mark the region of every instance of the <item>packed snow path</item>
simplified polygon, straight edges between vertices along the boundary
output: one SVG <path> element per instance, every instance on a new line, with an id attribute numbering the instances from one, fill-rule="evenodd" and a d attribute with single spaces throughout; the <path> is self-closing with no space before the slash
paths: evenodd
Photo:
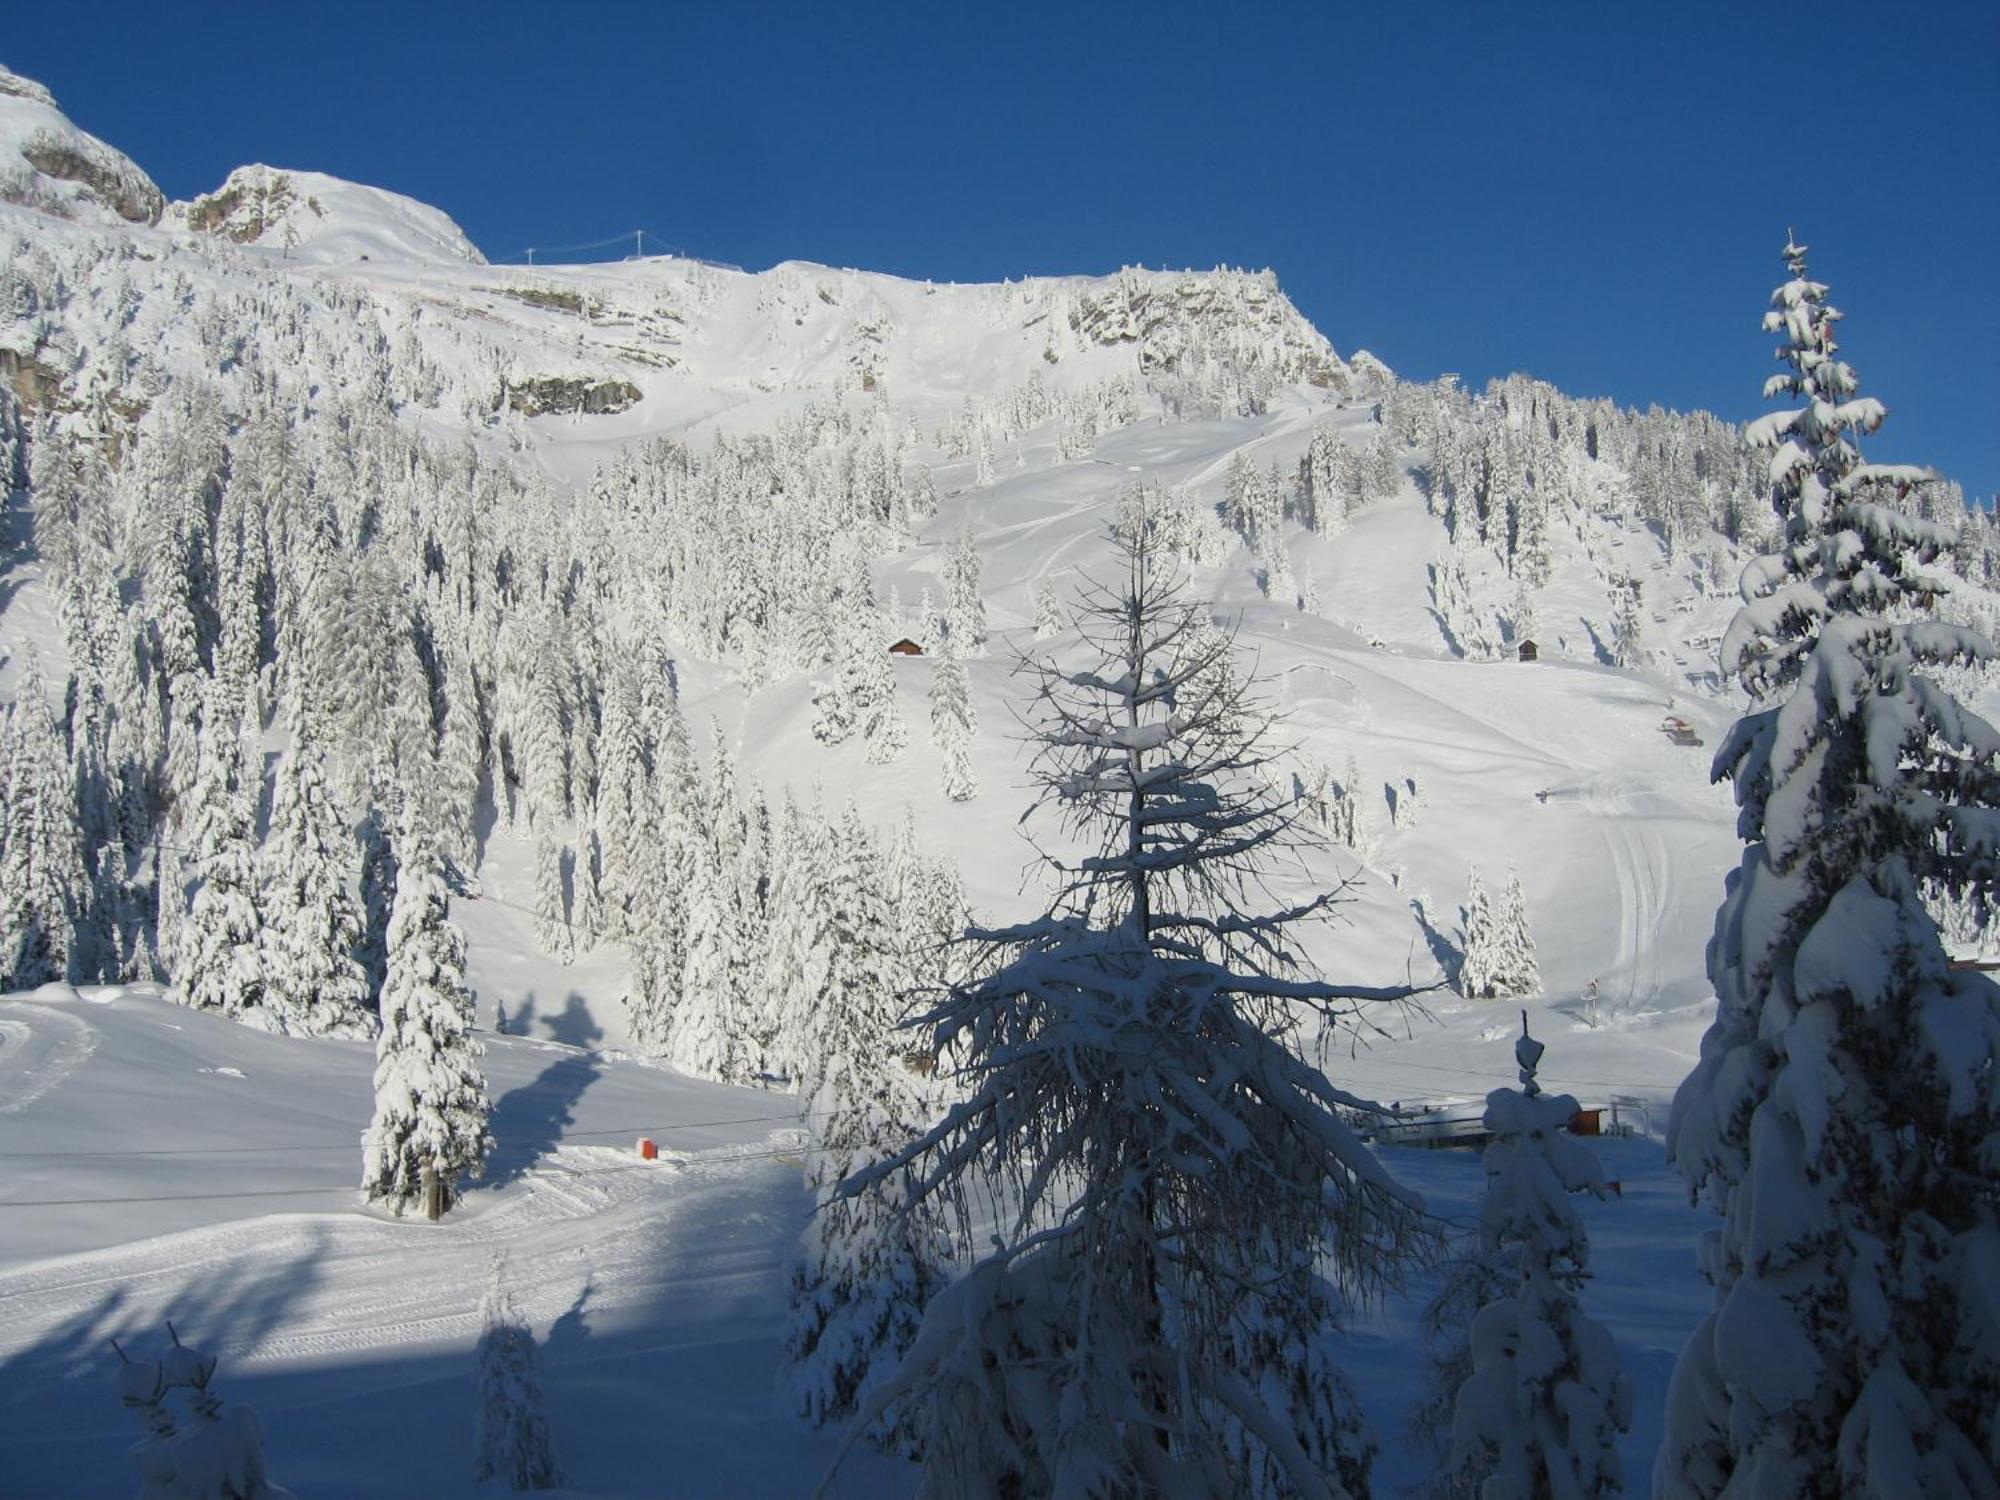
<path id="1" fill-rule="evenodd" d="M 140 1434 L 114 1398 L 110 1338 L 145 1350 L 165 1338 L 165 1321 L 222 1355 L 221 1391 L 258 1407 L 271 1431 L 274 1471 L 300 1494 L 434 1495 L 469 1492 L 471 1352 L 488 1265 L 502 1254 L 523 1312 L 544 1340 L 564 1454 L 581 1493 L 647 1492 L 641 1474 L 679 1471 L 699 1494 L 806 1492 L 832 1452 L 830 1441 L 789 1424 L 774 1386 L 791 1248 L 807 1210 L 790 1098 L 698 1082 L 642 1063 L 525 1039 L 485 1037 L 498 1146 L 486 1178 L 441 1225 L 395 1220 L 360 1209 L 355 1191 L 373 1048 L 275 1038 L 132 991 L 49 989 L 0 1002 L 0 1106 L 16 1105 L 0 1132 L 0 1494 L 11 1500 L 127 1494 L 136 1484 L 124 1454 Z M 642 1132 L 660 1141 L 662 1160 L 642 1164 L 632 1146 Z M 388 1457 L 390 1433 L 420 1431 L 403 1458 Z"/>

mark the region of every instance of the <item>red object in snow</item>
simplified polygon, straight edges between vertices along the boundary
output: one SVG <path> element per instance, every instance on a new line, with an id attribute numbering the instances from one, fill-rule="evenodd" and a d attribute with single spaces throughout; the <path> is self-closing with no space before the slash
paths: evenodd
<path id="1" fill-rule="evenodd" d="M 642 1137 L 637 1142 L 639 1154 L 643 1160 L 656 1160 L 658 1156 L 658 1147 L 654 1140 Z"/>

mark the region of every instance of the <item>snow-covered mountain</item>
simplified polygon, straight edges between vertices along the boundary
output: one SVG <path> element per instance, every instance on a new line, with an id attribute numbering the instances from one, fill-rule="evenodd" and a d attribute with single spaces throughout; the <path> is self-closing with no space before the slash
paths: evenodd
<path id="1" fill-rule="evenodd" d="M 1495 889 L 1518 871 L 1539 957 L 1539 992 L 1496 1003 L 1440 989 L 1328 1066 L 1357 1095 L 1463 1110 L 1510 1076 L 1521 1008 L 1552 1047 L 1541 1077 L 1656 1131 L 1713 1005 L 1701 955 L 1738 838 L 1706 752 L 1735 711 L 1713 662 L 1743 563 L 1771 534 L 1758 465 L 1735 427 L 1708 415 L 1626 411 L 1518 376 L 1481 392 L 1403 381 L 1372 354 L 1341 354 L 1264 272 L 1152 270 L 954 286 L 792 262 L 753 273 L 670 256 L 586 266 L 492 266 L 440 210 L 314 172 L 241 167 L 215 193 L 171 206 L 132 161 L 68 123 L 41 86 L 0 69 L 0 653 L 0 695 L 23 700 L 9 745 L 62 742 L 48 779 L 76 798 L 74 979 L 0 1005 L 0 1111 L 39 1152 L 87 1151 L 77 1171 L 0 1153 L 0 1195 L 39 1214 L 0 1240 L 1 1368 L 34 1373 L 31 1413 L 111 1413 L 51 1387 L 85 1343 L 189 1306 L 208 1314 L 311 1447 L 290 1452 L 333 1492 L 452 1494 L 464 1467 L 440 1439 L 391 1476 L 325 1435 L 392 1381 L 327 1373 L 334 1355 L 408 1360 L 424 1411 L 445 1406 L 487 1257 L 502 1244 L 564 1336 L 574 1427 L 610 1437 L 664 1369 L 690 1413 L 718 1357 L 731 1444 L 757 1443 L 800 1196 L 790 1098 L 812 1027 L 784 953 L 785 877 L 861 844 L 905 925 L 1037 912 L 1045 892 L 1017 826 L 1026 803 L 1015 652 L 1080 650 L 1055 608 L 1110 559 L 1109 523 L 1142 494 L 1263 684 L 1307 807 L 1338 841 L 1273 879 L 1281 899 L 1355 882 L 1310 960 L 1360 985 L 1456 978 L 1473 868 Z M 340 1209 L 368 1108 L 365 1044 L 251 1032 L 186 1012 L 185 933 L 251 953 L 268 858 L 297 803 L 302 742 L 323 759 L 353 903 L 379 950 L 403 816 L 440 825 L 509 1163 L 435 1236 Z M 1679 1198 L 1649 1137 L 1612 1148 L 1633 1208 L 1593 1207 L 1593 1231 L 1632 1252 L 1602 1300 L 1648 1412 L 1701 1301 Z M 270 1148 L 267 1199 L 230 1200 L 206 1165 L 120 1160 L 129 1098 L 166 1149 Z M 696 1493 L 772 1493 L 810 1481 L 827 1450 L 805 1437 L 738 1470 L 705 1438 Z M 1385 1425 L 1409 1395 L 1407 1305 L 1362 1320 L 1354 1356 Z M 71 1467 L 124 1482 L 119 1453 L 36 1435 L 0 1438 L 0 1468 L 53 1495 Z M 966 654 L 970 799 L 950 796 L 938 645 Z M 1951 613 L 1993 618 L 1994 535 L 1967 515 Z M 613 1441 L 575 1464 L 591 1494 L 654 1488 L 645 1448 Z M 610 1146 L 649 1132 L 685 1155 L 685 1177 L 614 1177 Z M 271 1032 L 308 1030 L 257 984 L 219 984 L 216 1007 Z M 231 1283 L 265 1233 L 240 1217 L 291 1206 L 278 1243 L 296 1275 Z M 1432 1158 L 1398 1166 L 1460 1208 L 1472 1177 Z M 1941 481 L 1901 498 L 1938 516 L 1960 503 Z M 1635 1475 L 1659 1436 L 1644 1417 L 1625 1445 Z M 689 1338 L 668 1356 L 641 1331 L 665 1317 Z M 710 1307 L 658 1268 L 687 1256 Z M 91 1301 L 107 1276 L 133 1284 L 130 1305 Z"/>
<path id="2" fill-rule="evenodd" d="M 486 260 L 445 213 L 407 197 L 314 172 L 284 171 L 259 164 L 235 169 L 216 191 L 167 208 L 170 223 L 241 245 L 261 246 L 310 263 L 358 262 L 371 260 L 484 264 Z"/>

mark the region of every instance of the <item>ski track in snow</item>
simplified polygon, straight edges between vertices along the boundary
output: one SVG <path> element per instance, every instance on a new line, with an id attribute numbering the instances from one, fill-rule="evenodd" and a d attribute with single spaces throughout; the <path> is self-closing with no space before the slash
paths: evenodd
<path id="1" fill-rule="evenodd" d="M 96 1035 L 88 1023 L 54 1008 L 23 1000 L 0 1001 L 0 1115 L 17 1113 L 63 1084 L 90 1056 L 96 1045 Z"/>
<path id="2" fill-rule="evenodd" d="M 1628 1014 L 1655 1000 L 1661 984 L 1659 949 L 1664 937 L 1668 897 L 1673 893 L 1674 874 L 1662 838 L 1629 789 L 1603 778 L 1592 778 L 1583 789 L 1582 805 L 1597 820 L 1615 872 L 1620 898 L 1618 957 L 1627 967 L 1623 1006 Z"/>
<path id="3" fill-rule="evenodd" d="M 253 1303 L 267 1296 L 288 1298 L 283 1317 L 266 1330 L 245 1333 L 230 1329 L 231 1314 L 202 1339 L 232 1363 L 311 1360 L 393 1348 L 469 1342 L 478 1332 L 485 1275 L 467 1275 L 467 1264 L 504 1254 L 523 1313 L 544 1324 L 586 1299 L 592 1319 L 644 1306 L 687 1278 L 668 1251 L 684 1214 L 712 1220 L 710 1200 L 796 1183 L 796 1163 L 733 1147 L 635 1169 L 630 1155 L 605 1147 L 562 1148 L 527 1173 L 523 1185 L 486 1204 L 475 1194 L 440 1225 L 380 1218 L 364 1213 L 278 1215 L 228 1222 L 47 1262 L 0 1275 L 0 1363 L 11 1361 L 61 1329 L 87 1325 L 115 1299 L 117 1328 L 157 1326 L 193 1301 Z M 692 1245 L 708 1292 L 768 1274 L 766 1234 L 748 1252 L 727 1243 Z M 766 1216 L 736 1207 L 732 1216 L 749 1224 Z"/>

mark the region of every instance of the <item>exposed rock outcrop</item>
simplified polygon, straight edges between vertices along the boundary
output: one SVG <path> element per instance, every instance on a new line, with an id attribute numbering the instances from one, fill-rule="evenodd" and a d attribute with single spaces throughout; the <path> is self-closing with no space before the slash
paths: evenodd
<path id="1" fill-rule="evenodd" d="M 171 218 L 186 229 L 318 264 L 368 261 L 485 264 L 484 257 L 446 213 L 404 195 L 315 172 L 285 170 L 259 164 L 237 168 L 216 191 L 170 207 Z"/>
<path id="2" fill-rule="evenodd" d="M 0 199 L 61 217 L 88 221 L 158 224 L 165 209 L 165 197 L 146 173 L 121 152 L 76 127 L 64 116 L 47 87 L 0 66 Z"/>
<path id="3" fill-rule="evenodd" d="M 615 379 L 593 380 L 587 377 L 542 376 L 507 383 L 503 388 L 503 401 L 508 408 L 527 416 L 566 414 L 610 415 L 625 411 L 642 399 L 642 392 L 628 381 Z"/>

